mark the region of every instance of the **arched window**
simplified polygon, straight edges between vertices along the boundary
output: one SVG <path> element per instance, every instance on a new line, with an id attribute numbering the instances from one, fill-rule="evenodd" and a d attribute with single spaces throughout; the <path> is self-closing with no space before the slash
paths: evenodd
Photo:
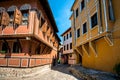
<path id="1" fill-rule="evenodd" d="M 22 17 L 23 15 L 22 20 L 22 25 L 27 25 L 28 23 L 29 11 L 31 9 L 31 5 L 29 4 L 25 4 L 21 6 L 20 9 L 22 13 Z"/>
<path id="2" fill-rule="evenodd" d="M 2 14 L 3 11 L 5 11 L 5 8 L 4 7 L 0 7 L 0 26 L 1 26 Z"/>
<path id="3" fill-rule="evenodd" d="M 3 42 L 2 47 L 2 52 L 3 50 L 6 54 L 8 51 L 7 43 L 5 42 Z"/>
<path id="4" fill-rule="evenodd" d="M 21 49 L 20 42 L 16 41 L 15 43 L 14 41 L 13 48 L 13 53 L 20 53 L 21 51 Z"/>
<path id="5" fill-rule="evenodd" d="M 9 7 L 7 11 L 9 15 L 10 19 L 10 24 L 8 25 L 13 25 L 14 12 L 17 7 L 13 5 Z"/>

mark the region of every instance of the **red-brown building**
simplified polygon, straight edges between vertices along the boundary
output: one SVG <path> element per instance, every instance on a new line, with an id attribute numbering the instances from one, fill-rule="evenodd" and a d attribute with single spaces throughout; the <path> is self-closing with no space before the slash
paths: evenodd
<path id="1" fill-rule="evenodd" d="M 56 58 L 57 56 L 58 49 L 60 40 L 56 33 L 58 32 L 58 30 L 52 14 L 49 4 L 47 0 L 5 0 L 0 0 L 0 66 L 17 67 L 32 67 L 41 65 L 50 64 L 52 63 L 52 58 Z"/>

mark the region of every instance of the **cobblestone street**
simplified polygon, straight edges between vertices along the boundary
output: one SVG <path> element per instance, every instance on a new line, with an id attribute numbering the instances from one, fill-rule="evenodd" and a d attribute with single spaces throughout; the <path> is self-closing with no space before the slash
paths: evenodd
<path id="1" fill-rule="evenodd" d="M 78 80 L 78 79 L 74 77 L 74 76 L 70 74 L 67 68 L 68 68 L 67 65 L 63 66 L 61 65 L 57 65 L 59 66 L 56 66 L 51 69 L 38 70 L 34 73 L 28 74 L 21 77 L 22 76 L 14 77 L 6 77 L 4 76 L 5 77 L 0 77 L 0 80 Z"/>

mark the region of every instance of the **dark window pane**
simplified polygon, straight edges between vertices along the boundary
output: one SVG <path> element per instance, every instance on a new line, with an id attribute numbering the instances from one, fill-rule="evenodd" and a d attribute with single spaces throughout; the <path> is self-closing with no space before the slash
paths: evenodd
<path id="1" fill-rule="evenodd" d="M 65 50 L 65 45 L 64 47 L 64 52 Z"/>
<path id="2" fill-rule="evenodd" d="M 70 43 L 70 49 L 72 49 L 72 43 Z"/>
<path id="3" fill-rule="evenodd" d="M 4 42 L 2 45 L 2 51 L 5 51 L 6 54 L 8 52 L 7 43 Z"/>
<path id="4" fill-rule="evenodd" d="M 83 34 L 87 32 L 87 26 L 85 22 L 83 25 Z"/>
<path id="5" fill-rule="evenodd" d="M 78 17 L 78 9 L 77 7 L 76 13 L 76 17 Z"/>
<path id="6" fill-rule="evenodd" d="M 69 48 L 68 43 L 67 45 L 67 51 Z"/>
<path id="7" fill-rule="evenodd" d="M 68 38 L 68 33 L 67 35 L 67 40 Z"/>
<path id="8" fill-rule="evenodd" d="M 72 37 L 72 32 L 70 32 L 70 37 Z"/>
<path id="9" fill-rule="evenodd" d="M 65 35 L 64 37 L 64 42 L 65 40 Z"/>
<path id="10" fill-rule="evenodd" d="M 97 17 L 97 13 L 95 13 L 91 18 L 91 26 L 92 28 L 96 26 L 98 23 Z"/>
<path id="11" fill-rule="evenodd" d="M 109 20 L 114 21 L 115 20 L 114 15 L 114 13 L 112 5 L 112 0 L 109 0 L 109 4 L 108 8 L 109 14 Z"/>
<path id="12" fill-rule="evenodd" d="M 80 29 L 78 29 L 77 32 L 77 38 L 80 37 Z"/>
<path id="13" fill-rule="evenodd" d="M 20 45 L 19 42 L 14 42 L 13 47 L 13 53 L 19 53 L 20 49 Z"/>
<path id="14" fill-rule="evenodd" d="M 85 2 L 86 1 L 82 0 L 81 5 L 81 12 L 85 6 Z"/>

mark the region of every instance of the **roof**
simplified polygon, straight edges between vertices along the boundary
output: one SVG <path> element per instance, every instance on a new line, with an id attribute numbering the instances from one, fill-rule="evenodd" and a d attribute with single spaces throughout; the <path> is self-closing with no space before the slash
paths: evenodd
<path id="1" fill-rule="evenodd" d="M 48 2 L 48 0 L 38 0 L 40 1 L 42 6 L 44 7 L 42 8 L 46 11 L 45 12 L 47 15 L 51 23 L 51 24 L 55 30 L 55 32 L 58 32 L 58 29 L 53 16 L 52 12 L 50 8 L 50 6 Z"/>
<path id="2" fill-rule="evenodd" d="M 65 32 L 60 35 L 62 36 L 70 30 L 71 30 L 71 27 L 69 27 Z"/>

